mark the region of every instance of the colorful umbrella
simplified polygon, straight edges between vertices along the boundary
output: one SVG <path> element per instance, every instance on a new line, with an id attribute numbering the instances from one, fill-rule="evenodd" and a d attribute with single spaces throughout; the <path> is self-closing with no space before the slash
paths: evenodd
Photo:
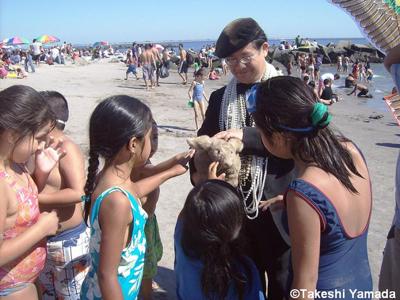
<path id="1" fill-rule="evenodd" d="M 3 43 L 7 45 L 15 45 L 28 44 L 31 42 L 28 39 L 16 36 L 8 39 L 3 40 Z"/>
<path id="2" fill-rule="evenodd" d="M 386 53 L 391 49 L 400 44 L 400 9 L 399 0 L 329 0 L 333 3 L 350 14 L 359 26 L 364 35 L 382 52 Z"/>
<path id="3" fill-rule="evenodd" d="M 106 41 L 98 41 L 100 42 L 95 42 L 93 45 L 93 47 L 103 46 L 107 46 L 110 44 Z"/>
<path id="4" fill-rule="evenodd" d="M 37 36 L 36 41 L 44 44 L 49 43 L 53 43 L 61 41 L 57 38 L 57 37 L 49 35 L 43 35 L 38 37 Z"/>

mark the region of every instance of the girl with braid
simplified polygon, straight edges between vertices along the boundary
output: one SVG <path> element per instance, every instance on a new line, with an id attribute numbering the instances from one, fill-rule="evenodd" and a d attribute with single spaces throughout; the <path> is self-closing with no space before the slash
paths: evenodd
<path id="1" fill-rule="evenodd" d="M 85 219 L 87 223 L 90 215 L 91 237 L 90 246 L 91 264 L 88 274 L 83 283 L 81 291 L 81 299 L 110 299 L 114 300 L 129 299 L 136 299 L 140 288 L 143 270 L 146 242 L 144 228 L 147 218 L 147 214 L 143 209 L 140 200 L 168 179 L 186 172 L 186 164 L 194 152 L 182 153 L 148 170 L 145 179 L 138 181 L 132 181 L 134 168 L 143 166 L 149 158 L 151 147 L 150 139 L 153 119 L 150 109 L 136 98 L 125 96 L 114 96 L 106 99 L 97 106 L 90 119 L 89 132 L 90 143 L 89 156 L 88 175 L 85 187 Z M 100 169 L 100 156 L 104 161 L 104 166 Z"/>
<path id="2" fill-rule="evenodd" d="M 372 205 L 372 198 L 370 178 L 366 163 L 362 154 L 355 144 L 348 139 L 334 132 L 330 126 L 331 116 L 326 106 L 318 101 L 311 90 L 298 78 L 280 76 L 273 78 L 253 87 L 247 102 L 247 107 L 252 114 L 264 145 L 268 151 L 277 157 L 294 160 L 298 175 L 289 185 L 284 198 L 288 219 L 288 225 L 292 249 L 290 274 L 292 290 L 319 291 L 329 294 L 340 291 L 340 295 L 333 298 L 352 299 L 350 290 L 364 291 L 372 291 L 372 285 L 367 246 L 367 237 Z M 310 299 L 305 292 L 295 299 Z"/>

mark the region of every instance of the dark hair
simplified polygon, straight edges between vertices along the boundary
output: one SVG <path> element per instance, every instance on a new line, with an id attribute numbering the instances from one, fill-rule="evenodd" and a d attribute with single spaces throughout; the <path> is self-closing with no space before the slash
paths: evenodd
<path id="1" fill-rule="evenodd" d="M 205 75 L 206 69 L 203 67 L 202 67 L 193 74 L 196 76 L 203 76 Z"/>
<path id="2" fill-rule="evenodd" d="M 99 155 L 107 161 L 113 158 L 134 137 L 142 139 L 151 128 L 153 120 L 151 112 L 147 105 L 135 98 L 124 95 L 118 95 L 107 98 L 98 104 L 91 116 L 89 124 L 89 138 L 90 142 L 87 180 L 84 188 L 86 201 L 85 202 L 85 221 L 87 222 L 90 209 L 90 199 L 95 187 L 96 176 L 98 171 L 99 161 Z"/>
<path id="3" fill-rule="evenodd" d="M 288 135 L 292 139 L 291 153 L 301 160 L 307 163 L 313 163 L 318 167 L 333 175 L 349 190 L 354 193 L 358 193 L 350 180 L 352 174 L 362 177 L 357 170 L 353 161 L 351 153 L 343 146 L 341 142 L 350 141 L 340 134 L 336 135 L 328 126 L 316 127 L 310 132 L 294 132 L 283 129 L 279 126 L 284 126 L 292 128 L 306 128 L 312 126 L 311 117 L 314 108 L 314 104 L 318 102 L 313 93 L 312 89 L 308 88 L 300 79 L 288 76 L 278 76 L 270 79 L 261 84 L 257 91 L 256 100 L 256 111 L 253 115 L 257 127 L 264 133 L 267 138 L 270 138 L 274 132 L 282 132 Z"/>
<path id="4" fill-rule="evenodd" d="M 11 129 L 18 133 L 19 137 L 16 143 L 17 144 L 23 139 L 30 135 L 34 136 L 41 128 L 51 122 L 54 127 L 55 117 L 49 107 L 38 92 L 29 86 L 19 85 L 15 85 L 0 91 L 0 133 L 7 129 Z"/>
<path id="5" fill-rule="evenodd" d="M 306 81 L 307 79 L 307 81 L 311 78 L 307 75 L 306 74 L 303 78 L 303 81 Z"/>
<path id="6" fill-rule="evenodd" d="M 264 34 L 265 35 L 251 42 L 256 49 L 260 49 L 264 43 L 268 42 L 266 35 Z"/>
<path id="7" fill-rule="evenodd" d="M 246 285 L 251 285 L 251 276 L 250 267 L 243 254 L 242 248 L 241 231 L 244 219 L 244 209 L 237 191 L 229 184 L 220 180 L 208 180 L 192 189 L 187 198 L 181 215 L 183 219 L 181 244 L 184 252 L 188 257 L 201 260 L 204 265 L 201 276 L 201 285 L 204 295 L 208 298 L 225 299 L 230 285 L 233 283 L 239 295 L 239 299 L 243 298 Z"/>
<path id="8" fill-rule="evenodd" d="M 331 83 L 331 79 L 327 78 L 325 80 L 324 78 L 323 84 L 325 85 L 329 85 L 327 84 Z"/>
<path id="9" fill-rule="evenodd" d="M 193 157 L 191 157 L 188 164 L 189 168 L 189 175 L 190 181 L 193 187 L 194 185 L 195 187 L 195 182 L 193 180 L 193 176 L 195 172 L 196 174 L 197 170 L 195 166 L 194 158 L 194 154 Z"/>
<path id="10" fill-rule="evenodd" d="M 56 127 L 60 130 L 64 130 L 65 126 L 65 123 L 68 121 L 69 117 L 69 110 L 67 101 L 65 97 L 60 93 L 56 91 L 41 91 L 40 93 L 43 98 L 47 103 L 56 117 Z"/>
<path id="11" fill-rule="evenodd" d="M 310 81 L 308 84 L 310 87 L 315 88 L 316 84 L 315 85 L 315 81 Z"/>

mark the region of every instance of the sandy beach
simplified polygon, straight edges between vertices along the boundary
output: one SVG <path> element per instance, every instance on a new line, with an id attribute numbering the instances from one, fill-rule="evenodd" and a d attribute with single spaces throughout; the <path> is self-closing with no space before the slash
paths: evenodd
<path id="1" fill-rule="evenodd" d="M 63 94 L 68 99 L 70 110 L 70 119 L 66 127 L 66 134 L 70 135 L 81 147 L 86 155 L 88 148 L 88 122 L 90 115 L 97 103 L 108 96 L 122 94 L 137 97 L 149 105 L 159 126 L 159 149 L 153 160 L 154 164 L 188 148 L 186 138 L 196 136 L 192 109 L 187 107 L 187 93 L 188 87 L 180 84 L 181 80 L 174 69 L 169 77 L 160 80 L 161 86 L 149 91 L 145 90 L 143 80 L 132 79 L 124 80 L 126 68 L 123 63 L 112 63 L 105 61 L 94 62 L 86 66 L 60 65 L 53 66 L 41 65 L 34 74 L 29 73 L 29 77 L 25 79 L 14 79 L 0 80 L 0 90 L 15 84 L 28 85 L 38 90 L 54 90 Z M 361 148 L 366 158 L 371 174 L 373 189 L 373 206 L 368 241 L 369 257 L 374 283 L 376 289 L 385 240 L 394 212 L 394 183 L 395 163 L 400 147 L 399 138 L 400 134 L 398 126 L 394 121 L 389 110 L 376 112 L 384 116 L 379 119 L 368 118 L 375 110 L 364 104 L 362 100 L 353 97 L 343 96 L 343 100 L 330 107 L 334 115 L 333 122 L 334 126 L 351 139 Z M 173 233 L 177 216 L 191 187 L 187 173 L 162 185 L 160 197 L 156 211 L 162 240 L 164 247 L 164 252 L 156 279 L 162 290 L 157 293 L 157 299 L 175 299 L 175 279 L 173 271 L 174 256 Z M 227 78 L 215 81 L 206 81 L 206 90 L 207 94 L 227 83 Z"/>

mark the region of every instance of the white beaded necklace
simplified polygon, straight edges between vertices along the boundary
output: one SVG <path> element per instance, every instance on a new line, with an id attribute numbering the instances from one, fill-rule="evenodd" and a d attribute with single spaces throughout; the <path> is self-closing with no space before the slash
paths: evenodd
<path id="1" fill-rule="evenodd" d="M 241 129 L 246 127 L 246 116 L 247 112 L 245 94 L 237 94 L 237 79 L 234 77 L 227 85 L 222 99 L 219 122 L 219 127 L 221 131 L 229 129 Z M 265 157 L 261 157 L 253 155 L 251 158 L 250 172 L 251 178 L 251 184 L 249 189 L 245 191 L 243 186 L 239 184 L 239 189 L 242 196 L 246 215 L 250 219 L 255 219 L 258 215 L 258 209 L 263 193 L 267 172 L 268 159 Z M 268 67 L 267 63 L 265 63 L 265 71 L 260 81 L 264 81 L 271 77 L 276 76 Z M 251 127 L 255 127 L 255 123 L 251 117 Z M 252 200 L 248 203 L 247 201 L 249 198 L 252 194 Z M 242 165 L 242 169 L 248 167 Z"/>

